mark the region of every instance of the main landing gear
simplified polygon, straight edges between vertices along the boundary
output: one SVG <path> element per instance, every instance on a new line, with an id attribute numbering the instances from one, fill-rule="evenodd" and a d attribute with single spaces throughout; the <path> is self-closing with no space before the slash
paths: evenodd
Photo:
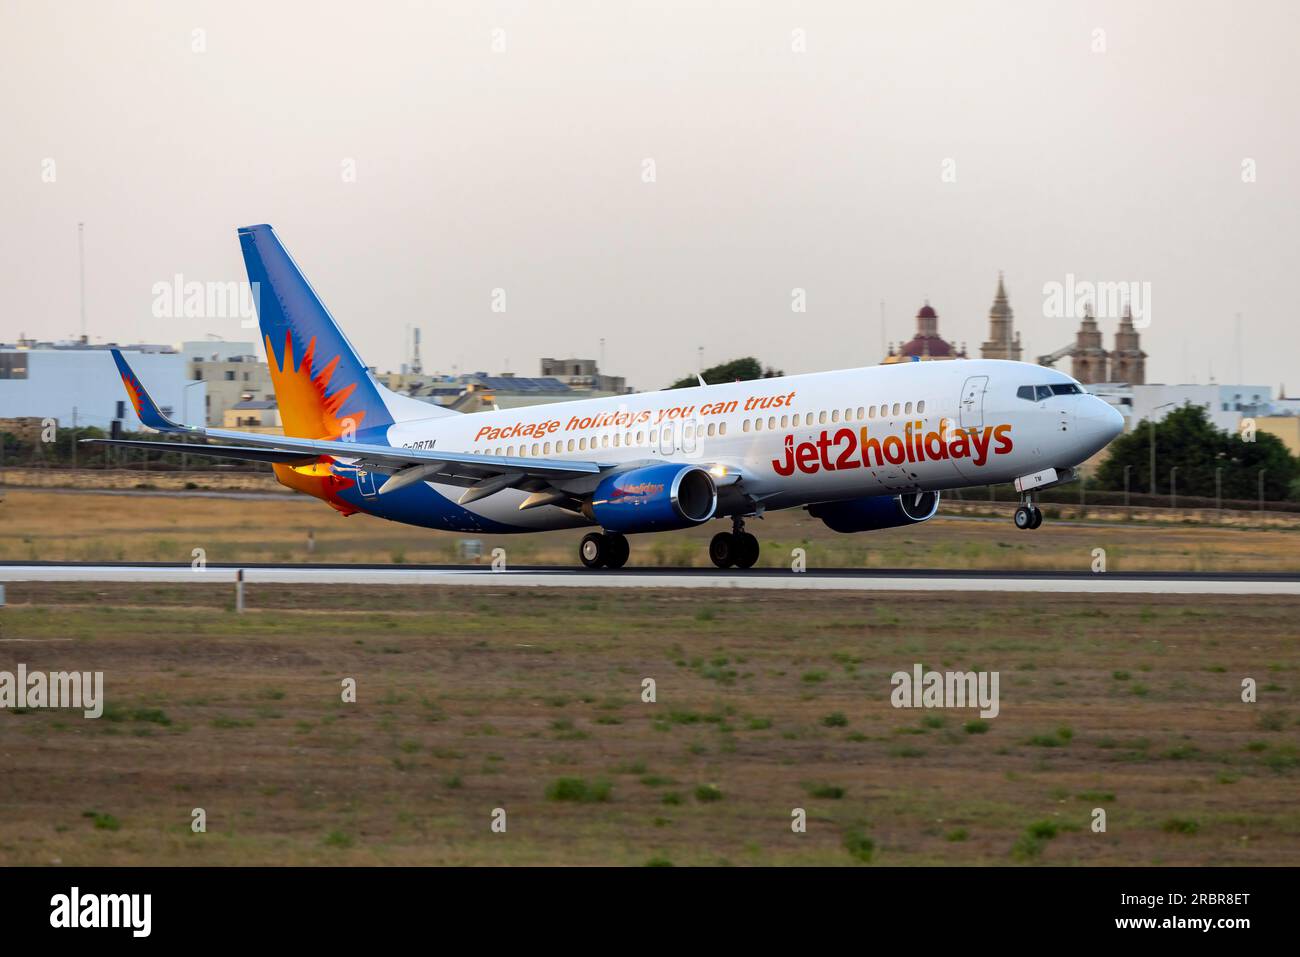
<path id="1" fill-rule="evenodd" d="M 751 568 L 757 561 L 760 553 L 760 546 L 756 537 L 744 531 L 744 520 L 738 517 L 733 517 L 733 531 L 720 533 L 714 536 L 710 543 L 709 550 L 710 559 L 719 568 L 735 567 L 745 569 Z"/>
<path id="2" fill-rule="evenodd" d="M 579 551 L 581 561 L 588 568 L 602 568 L 618 569 L 626 565 L 630 552 L 630 547 L 625 536 L 615 533 L 588 533 L 581 541 Z"/>
<path id="3" fill-rule="evenodd" d="M 1022 504 L 1017 509 L 1014 515 L 1014 523 L 1017 528 L 1023 530 L 1031 530 L 1036 529 L 1042 524 L 1043 516 L 1036 504 L 1032 493 L 1022 497 Z"/>

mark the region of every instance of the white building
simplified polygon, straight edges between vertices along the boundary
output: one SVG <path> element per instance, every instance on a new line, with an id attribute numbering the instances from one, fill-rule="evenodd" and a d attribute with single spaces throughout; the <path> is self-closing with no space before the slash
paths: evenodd
<path id="1" fill-rule="evenodd" d="M 1191 384 L 1158 384 L 1130 385 L 1126 383 L 1095 383 L 1084 386 L 1087 390 L 1108 402 L 1126 418 L 1126 431 L 1144 420 L 1159 422 L 1172 411 L 1185 405 L 1195 405 L 1204 409 L 1210 422 L 1221 431 L 1234 432 L 1238 430 L 1242 418 L 1267 416 L 1275 412 L 1271 387 L 1259 385 Z"/>
<path id="2" fill-rule="evenodd" d="M 242 403 L 252 401 L 273 401 L 275 397 L 268 365 L 261 359 L 253 342 L 229 342 L 216 340 L 182 342 L 181 352 L 187 365 L 187 378 L 192 381 L 201 380 L 206 383 L 206 399 L 203 407 L 191 406 L 191 411 L 203 417 L 186 424 L 201 424 L 203 420 L 210 426 L 223 426 L 227 411 Z"/>
<path id="3" fill-rule="evenodd" d="M 41 343 L 25 340 L 18 345 L 0 343 L 0 418 L 54 418 L 60 426 L 93 426 L 109 432 L 113 419 L 120 419 L 126 432 L 142 428 L 128 399 L 114 360 L 106 347 L 88 345 L 83 342 Z M 165 414 L 185 418 L 187 412 L 200 417 L 206 401 L 206 383 L 187 380 L 185 358 L 168 345 L 129 345 L 121 347 L 129 363 Z"/>

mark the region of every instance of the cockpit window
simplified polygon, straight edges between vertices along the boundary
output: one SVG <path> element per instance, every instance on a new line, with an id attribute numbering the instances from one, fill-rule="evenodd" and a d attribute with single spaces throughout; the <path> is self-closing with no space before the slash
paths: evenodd
<path id="1" fill-rule="evenodd" d="M 1031 401 L 1041 401 L 1049 398 L 1053 395 L 1067 395 L 1082 394 L 1082 390 L 1075 383 L 1056 383 L 1058 384 L 1033 386 L 1029 385 L 1019 387 L 1017 391 L 1017 397 Z"/>

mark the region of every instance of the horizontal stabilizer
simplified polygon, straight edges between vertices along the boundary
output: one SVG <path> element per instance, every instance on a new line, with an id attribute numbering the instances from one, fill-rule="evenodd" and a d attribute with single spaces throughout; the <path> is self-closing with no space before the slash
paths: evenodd
<path id="1" fill-rule="evenodd" d="M 140 440 L 84 439 L 80 443 L 143 449 L 149 451 L 178 453 L 246 461 L 297 465 L 313 463 L 319 459 L 320 455 L 261 448 Z"/>

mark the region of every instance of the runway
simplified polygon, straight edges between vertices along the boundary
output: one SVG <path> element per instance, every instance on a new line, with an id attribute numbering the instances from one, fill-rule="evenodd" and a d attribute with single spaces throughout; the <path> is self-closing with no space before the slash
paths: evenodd
<path id="1" fill-rule="evenodd" d="M 522 566 L 495 571 L 489 566 L 434 565 L 210 564 L 199 569 L 183 563 L 0 563 L 0 582 L 234 583 L 241 569 L 246 583 L 496 587 L 757 589 L 778 590 L 969 592 L 1027 592 L 1084 594 L 1293 595 L 1300 596 L 1300 573 L 1084 573 L 1049 571 L 973 571 L 936 569 L 811 569 L 800 574 L 786 569 L 758 568 L 745 571 L 696 568 L 634 568 L 593 571 L 575 567 Z"/>

